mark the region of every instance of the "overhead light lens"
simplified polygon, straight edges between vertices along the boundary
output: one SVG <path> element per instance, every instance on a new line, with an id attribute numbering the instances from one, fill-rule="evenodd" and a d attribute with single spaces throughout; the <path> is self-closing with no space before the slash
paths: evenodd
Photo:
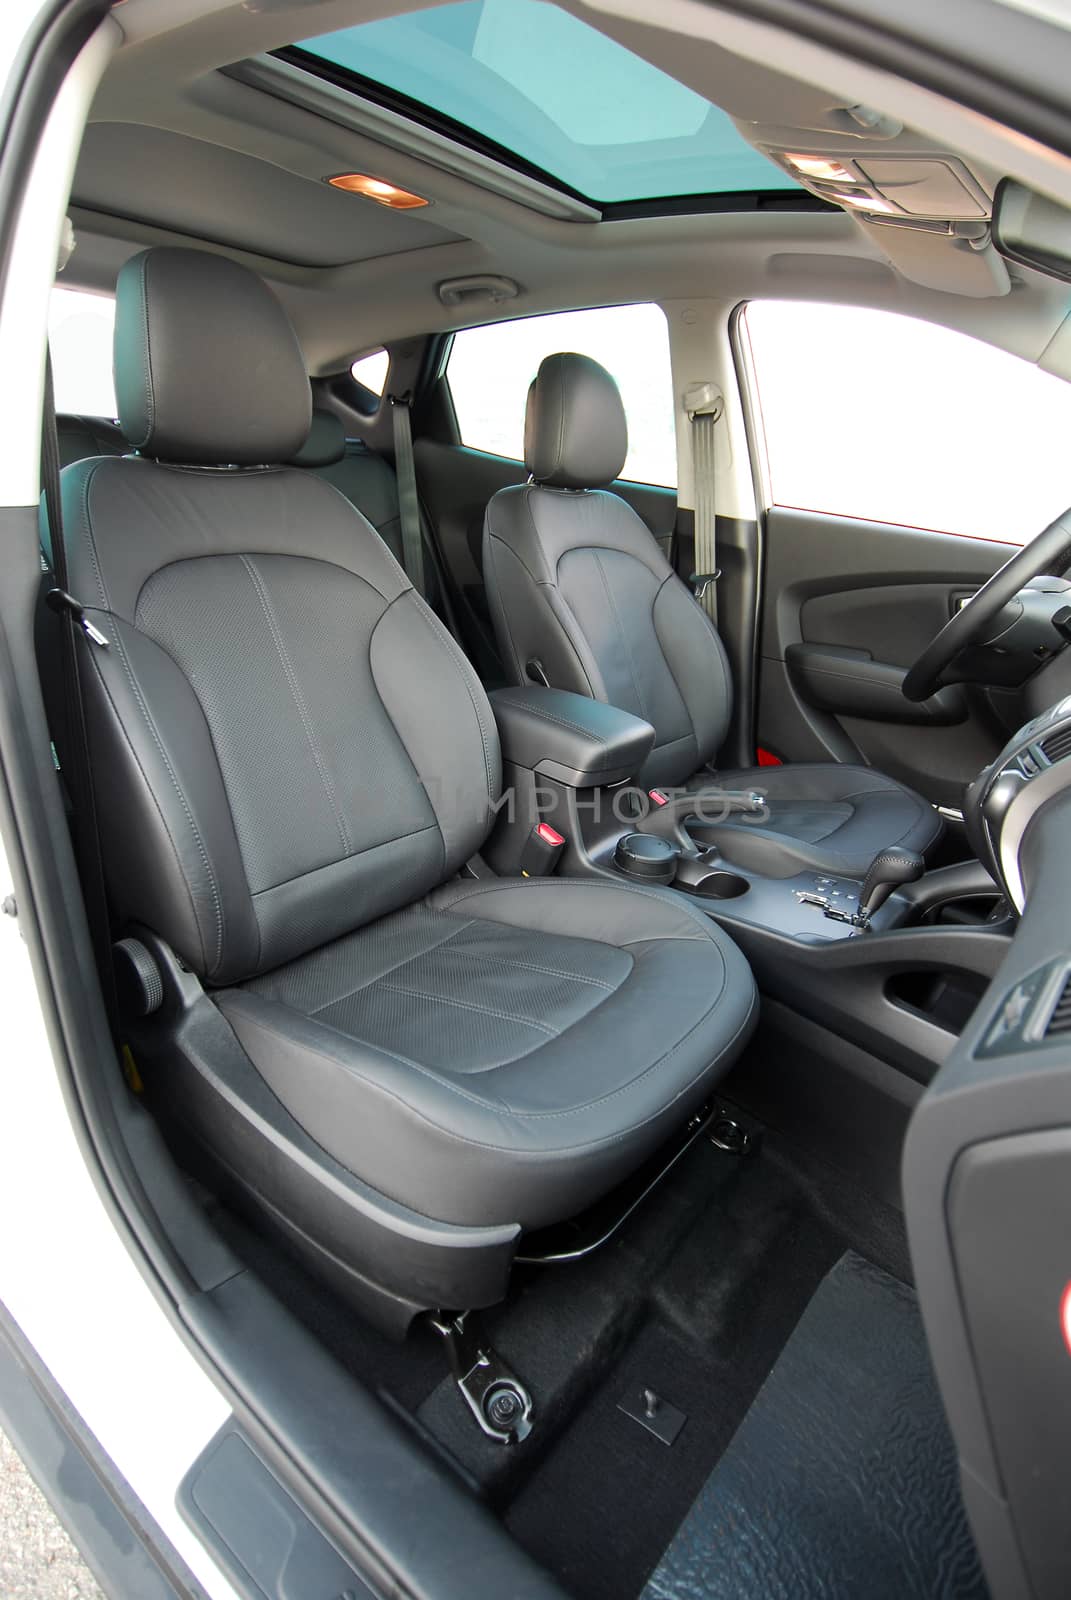
<path id="1" fill-rule="evenodd" d="M 831 158 L 786 153 L 784 159 L 797 171 L 805 177 L 821 181 L 858 183 L 858 178 L 841 163 Z"/>
<path id="2" fill-rule="evenodd" d="M 329 184 L 344 191 L 359 194 L 391 209 L 413 209 L 427 206 L 428 200 L 381 179 L 366 174 L 346 173 L 328 178 Z"/>
<path id="3" fill-rule="evenodd" d="M 888 201 L 865 191 L 841 192 L 830 190 L 827 197 L 834 203 L 872 213 L 896 215 L 900 214 L 895 206 Z"/>

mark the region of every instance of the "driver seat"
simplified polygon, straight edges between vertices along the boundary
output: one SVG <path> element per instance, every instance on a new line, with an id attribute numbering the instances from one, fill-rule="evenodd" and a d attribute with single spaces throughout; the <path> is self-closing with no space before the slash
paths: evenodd
<path id="1" fill-rule="evenodd" d="M 642 789 L 673 787 L 685 791 L 678 808 L 722 818 L 717 795 L 726 791 L 761 789 L 766 801 L 761 824 L 752 816 L 708 822 L 699 835 L 738 863 L 780 877 L 811 869 L 861 878 L 878 852 L 892 846 L 925 853 L 938 841 L 944 824 L 932 805 L 908 787 L 870 768 L 827 763 L 713 772 L 709 767 L 726 735 L 733 693 L 727 658 L 716 628 L 671 567 L 635 510 L 607 488 L 622 471 L 627 451 L 626 419 L 617 386 L 605 368 L 582 354 L 560 353 L 545 357 L 529 392 L 525 426 L 525 461 L 530 481 L 498 491 L 486 507 L 483 574 L 502 657 L 517 684 L 530 682 L 529 664 L 537 664 L 553 688 L 571 690 L 633 712 L 655 726 L 655 745 L 635 781 Z"/>

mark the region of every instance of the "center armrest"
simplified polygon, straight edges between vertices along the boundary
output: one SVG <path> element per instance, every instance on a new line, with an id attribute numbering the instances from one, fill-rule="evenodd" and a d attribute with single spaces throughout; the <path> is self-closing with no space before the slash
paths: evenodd
<path id="1" fill-rule="evenodd" d="M 489 696 L 497 723 L 505 760 L 573 788 L 591 788 L 620 783 L 634 776 L 654 744 L 655 730 L 649 723 L 633 714 L 577 694 L 536 685 L 498 689 Z"/>

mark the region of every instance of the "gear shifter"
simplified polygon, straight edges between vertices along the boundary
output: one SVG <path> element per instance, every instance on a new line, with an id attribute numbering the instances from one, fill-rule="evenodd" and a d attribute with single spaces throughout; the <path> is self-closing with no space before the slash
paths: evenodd
<path id="1" fill-rule="evenodd" d="M 853 920 L 860 926 L 867 927 L 872 917 L 898 886 L 918 880 L 925 873 L 925 862 L 919 853 L 895 847 L 888 847 L 880 852 L 871 863 L 860 892 L 857 914 Z"/>

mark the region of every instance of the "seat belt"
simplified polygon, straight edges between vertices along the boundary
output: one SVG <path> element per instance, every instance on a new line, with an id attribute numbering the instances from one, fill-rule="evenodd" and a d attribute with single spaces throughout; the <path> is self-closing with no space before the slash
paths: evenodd
<path id="1" fill-rule="evenodd" d="M 89 755 L 89 745 L 80 669 L 78 632 L 83 633 L 91 648 L 108 649 L 110 641 L 87 617 L 81 604 L 70 594 L 61 507 L 60 461 L 51 358 L 46 354 L 41 444 L 41 485 L 44 499 L 47 546 L 41 553 L 51 581 L 45 601 L 58 615 L 61 637 L 66 732 L 69 746 L 64 752 L 64 776 L 72 804 L 74 845 L 91 940 L 112 1037 L 118 1040 L 118 1008 L 112 952 L 112 936 Z"/>
<path id="2" fill-rule="evenodd" d="M 689 579 L 696 599 L 716 626 L 718 617 L 717 582 L 721 575 L 717 563 L 716 532 L 715 441 L 717 424 L 724 411 L 724 398 L 718 385 L 709 381 L 692 385 L 684 394 L 684 405 L 691 424 L 692 454 L 695 504 L 694 519 L 694 549 L 695 571 Z"/>
<path id="3" fill-rule="evenodd" d="M 421 598 L 426 598 L 422 525 L 413 449 L 410 402 L 407 396 L 398 397 L 391 395 L 390 400 L 392 409 L 393 437 L 404 565 L 408 577 Z"/>
<path id="4" fill-rule="evenodd" d="M 435 592 L 441 606 L 441 620 L 456 643 L 464 650 L 451 593 L 452 580 L 430 524 L 426 524 L 420 504 L 413 451 L 410 402 L 406 396 L 398 399 L 391 396 L 395 466 L 399 505 L 399 520 L 401 525 L 403 566 L 422 599 L 428 599 L 425 557 L 430 559 L 435 578 Z M 469 609 L 462 595 L 458 600 Z"/>

